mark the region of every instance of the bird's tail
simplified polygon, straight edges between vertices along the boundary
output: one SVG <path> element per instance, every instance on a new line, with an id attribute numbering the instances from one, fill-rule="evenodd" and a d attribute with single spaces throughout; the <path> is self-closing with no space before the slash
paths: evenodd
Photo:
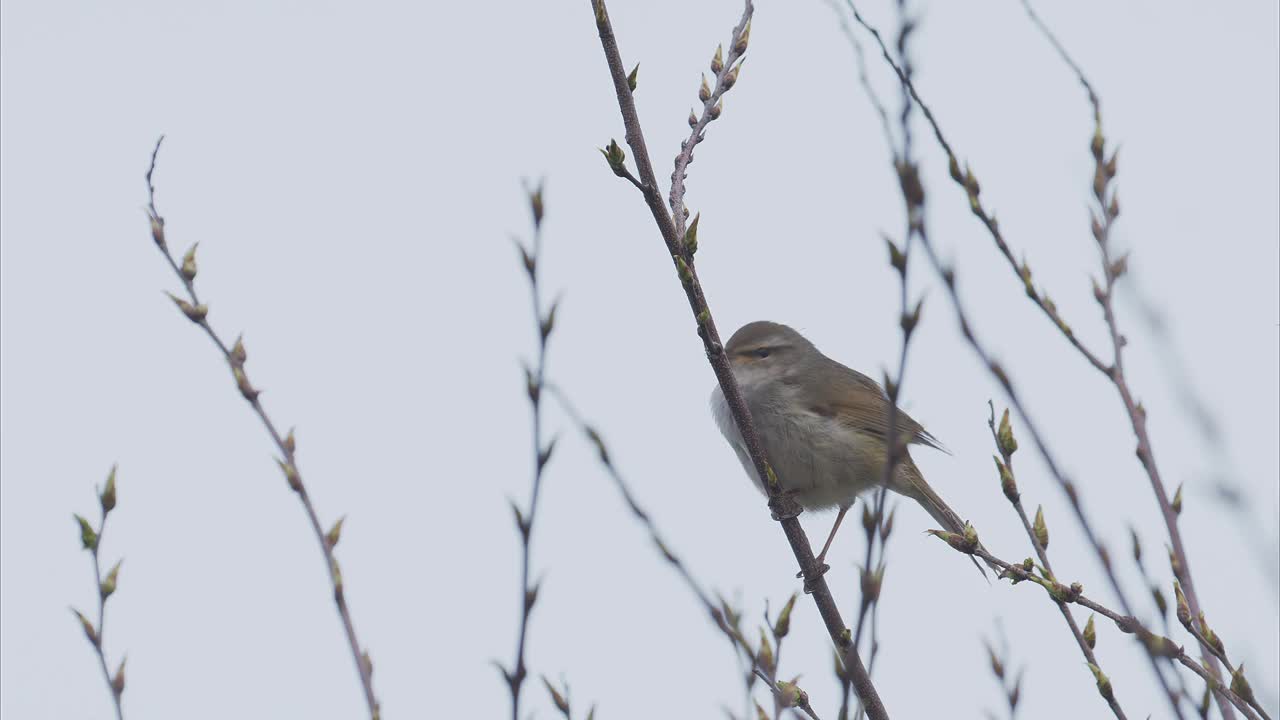
<path id="1" fill-rule="evenodd" d="M 965 521 L 947 505 L 925 480 L 913 463 L 908 460 L 900 466 L 895 474 L 895 482 L 891 489 L 916 501 L 948 532 L 963 535 L 965 531 Z M 975 556 L 971 556 L 972 562 L 986 578 L 986 573 Z M 998 574 L 1001 569 L 992 564 L 992 569 Z"/>

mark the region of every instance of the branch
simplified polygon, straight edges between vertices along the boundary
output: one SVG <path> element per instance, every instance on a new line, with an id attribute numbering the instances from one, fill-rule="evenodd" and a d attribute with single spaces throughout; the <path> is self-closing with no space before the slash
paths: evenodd
<path id="1" fill-rule="evenodd" d="M 722 96 L 736 83 L 742 63 L 742 59 L 748 45 L 753 7 L 751 0 L 745 0 L 742 18 L 731 34 L 733 41 L 727 56 L 722 62 L 722 48 L 718 46 L 710 66 L 715 79 L 714 88 L 709 91 L 704 77 L 699 95 L 703 103 L 702 112 L 697 116 L 691 111 L 689 120 L 691 135 L 681 143 L 681 149 L 674 162 L 669 202 L 674 221 L 677 236 L 683 237 L 685 233 L 685 222 L 690 214 L 684 204 L 685 184 L 688 166 L 693 162 L 693 150 L 705 137 L 704 131 L 711 122 L 720 116 L 722 109 Z"/>
<path id="2" fill-rule="evenodd" d="M 603 51 L 610 71 L 626 131 L 626 138 L 635 155 L 641 181 L 646 187 L 645 198 L 679 275 L 708 358 L 759 477 L 765 480 L 771 506 L 785 533 L 806 580 L 806 591 L 811 593 L 829 633 L 852 676 L 855 689 L 873 720 L 883 720 L 887 714 L 855 648 L 828 586 L 817 567 L 809 541 L 797 519 L 800 510 L 793 500 L 788 504 L 767 461 L 750 415 L 731 369 L 694 267 L 692 249 L 684 245 L 658 196 L 656 182 L 633 99 L 604 0 L 591 0 Z M 735 37 L 735 45 L 744 37 Z"/>
<path id="3" fill-rule="evenodd" d="M 1110 242 L 1110 230 L 1119 214 L 1119 207 L 1114 190 L 1109 187 L 1117 171 L 1117 156 L 1115 150 L 1107 160 L 1099 97 L 1080 66 L 1026 0 L 1022 0 L 1022 5 L 1031 20 L 1067 65 L 1085 90 L 1093 113 L 1095 129 L 1090 148 L 1095 160 L 1093 191 L 1098 207 L 1092 218 L 1092 229 L 1099 246 L 1104 279 L 1103 287 L 1094 286 L 1094 295 L 1102 308 L 1114 355 L 1109 370 L 1098 367 L 1113 383 L 1121 399 L 1137 440 L 1136 453 L 1147 474 L 1170 538 L 1174 560 L 1174 572 L 1182 584 L 1192 612 L 1198 614 L 1201 610 L 1177 520 L 1177 513 L 1171 505 L 1166 487 L 1160 477 L 1146 425 L 1146 414 L 1140 403 L 1135 401 L 1125 374 L 1122 353 L 1126 340 L 1119 329 L 1114 310 L 1114 290 L 1116 282 L 1127 270 L 1126 256 L 1113 258 Z M 1201 645 L 1208 658 L 1209 671 L 1217 681 L 1221 679 L 1212 647 Z M 1219 694 L 1218 703 L 1225 720 L 1233 720 L 1231 711 Z"/>
<path id="4" fill-rule="evenodd" d="M 989 424 L 993 439 L 1001 456 L 996 462 L 1005 495 L 1016 512 L 1043 568 L 1052 576 L 1053 572 L 1047 553 L 1048 532 L 1041 513 L 1037 511 L 1037 523 L 1033 525 L 1024 509 L 1017 486 L 1012 457 L 1017 448 L 1009 421 L 1009 413 L 1005 411 L 998 430 L 995 422 L 994 407 L 992 403 Z M 1089 666 L 1101 668 L 1093 650 L 1093 644 L 1080 629 L 1066 603 L 1058 600 L 1057 605 Z M 1116 697 L 1112 694 L 1104 697 L 1117 720 L 1125 720 L 1126 717 Z"/>
<path id="5" fill-rule="evenodd" d="M 532 250 L 528 250 L 516 240 L 530 285 L 534 324 L 539 340 L 536 363 L 533 368 L 525 367 L 527 393 L 531 407 L 534 469 L 530 501 L 527 512 L 521 510 L 515 501 L 510 501 L 521 541 L 521 590 L 522 610 L 512 670 L 499 667 L 507 681 L 512 703 L 512 720 L 520 720 L 520 698 L 522 686 L 527 674 L 525 653 L 529 621 L 539 588 L 537 583 L 530 585 L 531 539 L 545 466 L 549 461 L 555 446 L 555 439 L 543 445 L 541 396 L 545 386 L 546 353 L 549 338 L 554 329 L 556 302 L 543 316 L 538 270 L 541 247 L 541 225 L 544 211 L 542 189 L 541 185 L 528 193 L 534 228 Z"/>
<path id="6" fill-rule="evenodd" d="M 940 531 L 930 531 L 944 540 L 954 549 L 965 554 L 975 555 L 1002 569 L 1001 578 L 1009 578 L 1016 584 L 1027 580 L 1041 586 L 1055 602 L 1081 605 L 1113 621 L 1119 630 L 1128 634 L 1136 634 L 1151 657 L 1162 657 L 1175 660 L 1199 675 L 1245 715 L 1253 720 L 1262 720 L 1250 705 L 1230 688 L 1225 688 L 1170 638 L 1153 633 L 1131 615 L 1119 613 L 1085 596 L 1079 583 L 1064 584 L 1051 577 L 1041 577 L 1032 572 L 1035 564 L 1030 559 L 1015 565 L 993 555 L 974 540 L 970 544 L 967 538 Z M 1091 668 L 1094 673 L 1100 693 L 1105 697 L 1113 693 L 1109 680 L 1094 664 Z"/>
<path id="7" fill-rule="evenodd" d="M 79 528 L 83 548 L 91 553 L 98 598 L 97 626 L 90 619 L 78 610 L 72 608 L 96 654 L 103 676 L 112 695 L 113 704 L 117 720 L 123 720 L 122 695 L 125 685 L 124 671 L 126 659 L 122 658 L 114 675 L 109 670 L 103 645 L 106 600 L 116 591 L 119 570 L 122 560 L 116 562 L 104 579 L 101 567 L 100 548 L 107 517 L 116 504 L 116 467 L 112 466 L 105 485 L 99 492 L 101 518 L 96 530 L 83 516 L 75 515 Z"/>
<path id="8" fill-rule="evenodd" d="M 378 720 L 381 712 L 372 687 L 372 662 L 367 651 L 363 651 L 358 641 L 346 600 L 342 575 L 334 551 L 340 536 L 341 519 L 327 532 L 323 529 L 304 482 L 295 457 L 296 443 L 292 429 L 287 436 L 281 436 L 258 399 L 261 392 L 250 383 L 245 370 L 247 354 L 240 338 L 230 348 L 207 322 L 208 306 L 200 302 L 194 286 L 197 269 L 194 245 L 186 252 L 180 265 L 171 253 L 165 235 L 165 221 L 156 208 L 153 179 L 158 153 L 164 137 L 160 136 L 154 148 L 146 178 L 148 197 L 147 210 L 154 242 L 184 286 L 187 300 L 170 294 L 171 298 L 185 316 L 204 331 L 221 353 L 231 371 L 239 391 L 263 424 L 281 456 L 277 461 L 290 487 L 299 497 L 326 562 L 333 591 L 333 596 L 358 673 L 371 720 Z"/>
<path id="9" fill-rule="evenodd" d="M 955 286 L 955 270 L 944 265 L 927 234 L 923 231 L 919 237 L 932 265 L 941 279 L 956 314 L 956 321 L 966 341 L 1005 393 L 1014 408 L 1024 420 L 1040 455 L 1067 498 L 1077 520 L 1103 568 L 1110 584 L 1127 613 L 1131 614 L 1130 605 L 1111 564 L 1110 557 L 1083 510 L 1075 484 L 1067 476 L 1049 449 L 1043 435 L 1029 413 L 1004 369 L 990 354 L 976 336 Z M 891 56 L 878 31 L 861 17 L 856 7 L 849 3 L 856 21 L 873 34 L 886 60 L 893 68 L 933 129 L 936 137 L 951 160 L 952 177 L 966 187 L 973 210 L 986 224 L 1006 258 L 1012 262 L 1012 256 L 998 231 L 994 218 L 986 214 L 978 200 L 978 184 L 971 172 L 961 175 L 953 152 L 943 136 L 928 106 L 924 104 L 909 77 Z M 1054 307 L 1031 286 L 1029 268 L 1017 269 L 1027 286 L 1028 294 L 1051 317 L 1068 338 L 1095 367 L 1109 373 L 1107 367 L 1077 341 L 1067 325 L 1057 314 Z M 1170 702 L 1176 716 L 1183 717 L 1167 681 L 1152 657 L 1151 667 Z"/>
<path id="10" fill-rule="evenodd" d="M 1101 372 L 1109 372 L 1108 366 L 1076 337 L 1071 325 L 1064 319 L 1047 293 L 1036 288 L 1032 280 L 1032 270 L 1025 260 L 1020 263 L 1015 259 L 1012 251 L 1000 230 L 995 215 L 985 208 L 980 199 L 980 184 L 968 166 L 961 172 L 960 163 L 952 147 L 943 134 L 929 106 L 925 104 L 910 78 L 903 69 L 892 57 L 879 32 L 863 18 L 851 0 L 845 0 L 855 20 L 872 34 L 880 48 L 883 56 L 893 69 L 929 124 L 939 144 L 948 158 L 950 177 L 965 189 L 973 214 L 981 221 L 1010 267 L 1020 279 L 1028 296 L 1053 323 L 1076 350 Z"/>

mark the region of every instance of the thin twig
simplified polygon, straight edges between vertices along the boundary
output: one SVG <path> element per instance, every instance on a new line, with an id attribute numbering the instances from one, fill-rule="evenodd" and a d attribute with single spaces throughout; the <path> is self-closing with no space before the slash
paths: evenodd
<path id="1" fill-rule="evenodd" d="M 1077 583 L 1066 585 L 1054 579 L 1041 577 L 1035 574 L 1028 560 L 1020 564 L 1010 563 L 995 556 L 976 543 L 970 548 L 963 539 L 953 533 L 936 533 L 956 550 L 966 554 L 976 555 L 1002 569 L 1001 577 L 1011 578 L 1015 584 L 1025 581 L 1029 581 L 1043 587 L 1055 602 L 1081 605 L 1113 621 L 1122 632 L 1135 634 L 1144 645 L 1151 656 L 1165 657 L 1177 661 L 1205 679 L 1211 686 L 1216 684 L 1224 698 L 1252 720 L 1261 720 L 1249 704 L 1230 689 L 1224 687 L 1170 638 L 1152 632 L 1132 615 L 1115 611 L 1085 596 L 1081 585 Z M 1100 691 L 1104 677 L 1100 673 Z"/>
<path id="2" fill-rule="evenodd" d="M 1047 293 L 1036 288 L 1031 279 L 1031 270 L 1025 261 L 1019 263 L 1000 230 L 995 215 L 984 207 L 980 199 L 980 184 L 967 165 L 962 173 L 959 159 L 943 134 L 931 108 L 924 103 L 914 84 L 901 67 L 892 57 L 879 32 L 863 18 L 851 0 L 846 0 L 855 20 L 872 34 L 880 48 L 883 56 L 894 70 L 929 124 L 939 144 L 948 158 L 951 178 L 964 188 L 969 199 L 971 211 L 982 222 L 1010 267 L 1021 280 L 1028 296 L 1055 325 L 1072 345 L 1098 370 L 1108 373 L 1108 366 L 1076 337 L 1071 325 L 1066 322 Z"/>
<path id="3" fill-rule="evenodd" d="M 955 270 L 945 266 L 926 234 L 922 234 L 921 240 L 932 265 L 942 280 L 956 314 L 957 323 L 967 342 L 1002 388 L 1011 404 L 1022 418 L 1049 470 L 1066 496 L 1077 520 L 1099 560 L 1112 587 L 1127 613 L 1131 614 L 1130 605 L 1111 564 L 1110 557 L 1083 510 L 1076 487 L 1061 468 L 1003 368 L 977 339 L 955 287 Z M 988 227 L 1005 257 L 1012 262 L 1012 256 L 998 231 L 994 218 L 988 215 L 978 200 L 978 183 L 971 173 L 961 174 L 954 153 L 942 134 L 930 109 L 924 104 L 909 78 L 890 54 L 878 31 L 860 16 L 856 7 L 850 4 L 856 21 L 873 35 L 885 59 L 899 76 L 931 126 L 938 141 L 951 160 L 952 177 L 965 186 L 973 210 Z M 1108 367 L 1076 340 L 1069 327 L 1057 313 L 1056 308 L 1031 285 L 1029 269 L 1013 264 L 1027 285 L 1028 294 L 1055 322 L 1072 343 L 1095 367 L 1109 373 Z M 1151 667 L 1170 702 L 1176 716 L 1183 717 L 1177 701 L 1155 659 L 1151 658 Z"/>
<path id="4" fill-rule="evenodd" d="M 1053 577 L 1053 572 L 1047 553 L 1047 549 L 1025 511 L 1017 486 L 1013 463 L 1013 453 L 1016 449 L 1016 443 L 1002 441 L 1002 431 L 1008 433 L 1006 437 L 1012 440 L 1012 431 L 1009 427 L 1007 411 L 1001 423 L 1001 430 L 997 430 L 993 403 L 988 424 L 995 444 L 1001 456 L 998 466 L 1005 494 L 1018 516 L 1043 568 Z M 1058 608 L 1089 665 L 1100 668 L 1100 664 L 1095 656 L 1092 646 L 1086 639 L 1073 616 L 1066 602 L 1057 601 Z M 1126 716 L 1121 707 L 1117 698 L 1113 695 L 1104 698 L 1118 720 L 1125 720 Z"/>
<path id="5" fill-rule="evenodd" d="M 644 196 L 680 277 L 706 353 L 756 471 L 766 485 L 771 507 L 780 523 L 806 580 L 805 589 L 812 594 L 824 623 L 852 676 L 855 689 L 873 720 L 888 718 L 875 688 L 852 643 L 851 633 L 845 625 L 829 588 L 817 567 L 810 543 L 797 518 L 800 509 L 794 499 L 785 497 L 774 473 L 768 464 L 749 412 L 731 369 L 694 266 L 692 249 L 686 245 L 662 203 L 631 91 L 604 0 L 591 0 L 603 51 L 609 67 L 626 132 L 626 139 L 633 152 L 645 191 Z M 735 45 L 747 39 L 741 35 L 733 39 Z"/>
<path id="6" fill-rule="evenodd" d="M 527 511 L 522 511 L 512 500 L 512 509 L 521 539 L 521 617 L 512 669 L 501 668 L 511 695 L 512 720 L 520 720 L 521 689 L 528 672 L 525 657 L 529 621 L 539 590 L 538 583 L 530 585 L 532 531 L 534 526 L 544 471 L 554 449 L 555 439 L 544 446 L 542 427 L 542 393 L 545 386 L 546 357 L 549 338 L 554 329 L 556 303 L 543 315 L 538 269 L 541 258 L 541 227 L 543 215 L 543 201 L 542 186 L 528 192 L 534 228 L 531 252 L 517 242 L 529 282 L 535 329 L 539 337 L 536 361 L 532 368 L 526 367 L 526 388 L 531 407 L 533 460 L 534 467 L 530 500 Z"/>
<path id="7" fill-rule="evenodd" d="M 868 658 L 868 673 L 873 672 L 879 647 L 875 637 L 878 601 L 884 576 L 884 554 L 891 526 L 885 524 L 884 512 L 888 489 L 893 483 L 894 474 L 906 454 L 906 448 L 898 433 L 899 412 L 898 403 L 904 378 L 910 342 L 920 317 L 922 299 L 912 311 L 909 300 L 908 272 L 913 241 L 922 232 L 925 219 L 925 196 L 912 155 L 911 106 L 910 98 L 904 97 L 899 115 L 902 145 L 895 149 L 885 116 L 885 131 L 904 202 L 905 220 L 904 242 L 901 250 L 886 236 L 890 265 L 896 270 L 899 280 L 899 323 L 902 333 L 902 342 L 895 376 L 885 375 L 885 391 L 889 401 L 887 405 L 887 457 L 876 495 L 874 512 L 870 522 L 864 521 L 867 544 L 865 564 L 861 571 L 862 596 L 854 636 L 854 647 L 858 649 L 866 618 L 871 614 L 873 637 Z M 909 75 L 911 71 L 907 49 L 914 24 L 907 16 L 905 7 L 900 1 L 898 48 Z M 865 90 L 881 114 L 885 112 L 866 79 L 862 66 L 862 52 L 859 46 L 857 52 Z M 877 537 L 881 540 L 879 561 L 872 561 Z M 842 708 L 847 702 L 847 683 L 843 683 Z M 854 720 L 861 720 L 865 710 L 860 705 Z"/>
<path id="8" fill-rule="evenodd" d="M 98 492 L 102 516 L 96 529 L 82 516 L 75 515 L 81 535 L 82 547 L 91 552 L 97 595 L 97 622 L 96 626 L 81 612 L 73 608 L 72 611 L 80 621 L 87 638 L 94 649 L 105 681 L 110 691 L 117 720 L 123 720 L 122 696 L 125 685 L 125 659 L 122 658 L 115 675 L 110 672 L 104 648 L 105 614 L 106 601 L 116 591 L 119 569 L 122 561 L 117 561 L 104 579 L 101 567 L 100 549 L 107 517 L 116 504 L 116 467 L 113 466 L 104 487 Z"/>
<path id="9" fill-rule="evenodd" d="M 714 88 L 708 93 L 700 91 L 703 106 L 701 114 L 695 118 L 691 111 L 691 132 L 688 138 L 681 143 L 681 149 L 674 162 L 669 199 L 676 235 L 683 238 L 686 230 L 685 225 L 689 213 L 684 204 L 685 184 L 687 169 L 693 160 L 693 149 L 705 138 L 705 131 L 710 122 L 719 117 L 722 107 L 722 96 L 736 83 L 748 43 L 750 23 L 754 8 L 751 0 L 745 0 L 743 16 L 731 35 L 732 41 L 728 54 L 721 63 L 721 49 L 717 49 L 711 68 L 715 78 Z"/>
<path id="10" fill-rule="evenodd" d="M 263 424 L 282 458 L 277 460 L 291 489 L 297 494 L 324 556 L 333 590 L 333 596 L 358 673 L 371 720 L 378 720 L 380 713 L 372 682 L 372 662 L 367 651 L 363 651 L 358 641 L 347 603 L 341 571 L 334 552 L 340 534 L 341 520 L 328 532 L 323 529 L 298 467 L 295 455 L 295 439 L 291 430 L 286 437 L 280 434 L 259 400 L 260 390 L 251 385 L 245 370 L 247 354 L 240 338 L 230 348 L 207 322 L 208 307 L 200 302 L 194 284 L 196 269 L 194 245 L 184 256 L 180 266 L 169 249 L 165 235 L 165 221 L 156 208 L 153 179 L 158 153 L 164 137 L 160 136 L 154 148 L 146 178 L 148 197 L 147 209 L 154 243 L 183 284 L 188 300 L 170 295 L 184 315 L 203 330 L 218 348 L 231 371 L 239 391 Z"/>

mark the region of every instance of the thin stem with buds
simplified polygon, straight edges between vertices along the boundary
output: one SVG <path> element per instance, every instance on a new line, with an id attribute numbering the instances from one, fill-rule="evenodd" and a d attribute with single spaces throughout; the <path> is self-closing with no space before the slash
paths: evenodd
<path id="1" fill-rule="evenodd" d="M 346 599 L 342 575 L 334 550 L 340 536 L 342 520 L 336 522 L 328 532 L 324 530 L 304 482 L 295 455 L 296 443 L 293 432 L 282 435 L 265 411 L 259 399 L 261 391 L 250 383 L 245 368 L 247 354 L 240 338 L 231 347 L 215 332 L 207 320 L 208 307 L 199 300 L 194 284 L 197 270 L 194 245 L 179 263 L 170 251 L 165 234 L 165 221 L 156 208 L 153 179 L 158 153 L 163 139 L 162 135 L 154 148 L 146 178 L 148 197 L 147 210 L 154 242 L 183 285 L 187 298 L 169 295 L 186 317 L 203 330 L 219 350 L 231 371 L 239 391 L 266 429 L 271 440 L 282 456 L 277 461 L 290 487 L 298 496 L 325 559 L 335 602 L 358 674 L 371 720 L 378 720 L 380 712 L 372 683 L 372 661 L 367 651 L 363 650 L 358 640 Z"/>
<path id="2" fill-rule="evenodd" d="M 106 602 L 117 588 L 118 574 L 122 560 L 115 563 L 104 579 L 100 554 L 101 543 L 108 515 L 115 508 L 117 500 L 116 483 L 116 467 L 112 466 L 104 487 L 98 493 L 101 512 L 101 518 L 96 529 L 81 515 L 75 515 L 79 528 L 83 548 L 91 552 L 97 595 L 97 621 L 96 625 L 80 611 L 73 608 L 72 612 L 77 616 L 90 643 L 94 649 L 102 673 L 112 697 L 116 720 L 123 720 L 122 696 L 125 685 L 125 658 L 122 658 L 114 676 L 109 669 L 104 647 L 105 615 Z"/>
<path id="3" fill-rule="evenodd" d="M 542 394 L 545 386 L 547 349 L 549 339 L 554 329 L 556 305 L 553 301 L 549 310 L 543 315 L 538 269 L 541 252 L 541 229 L 544 209 L 542 187 L 538 186 L 528 194 L 534 229 L 531 250 L 517 243 L 529 282 L 535 329 L 538 334 L 538 348 L 535 364 L 531 367 L 526 366 L 526 388 L 532 415 L 532 440 L 534 468 L 529 506 L 524 511 L 512 500 L 512 509 L 521 539 L 521 616 L 513 665 L 509 670 L 500 666 L 511 695 L 511 720 L 520 720 L 521 691 L 528 672 L 525 657 L 529 622 L 538 593 L 538 583 L 530 585 L 532 531 L 535 523 L 544 471 L 555 447 L 555 439 L 544 445 L 542 427 Z"/>

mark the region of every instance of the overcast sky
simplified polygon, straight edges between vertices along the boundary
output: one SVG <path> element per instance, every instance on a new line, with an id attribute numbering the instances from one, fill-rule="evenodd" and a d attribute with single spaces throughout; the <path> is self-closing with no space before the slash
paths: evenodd
<path id="1" fill-rule="evenodd" d="M 299 461 L 324 523 L 348 516 L 339 552 L 356 627 L 373 658 L 383 717 L 503 717 L 510 701 L 491 659 L 511 664 L 518 613 L 518 543 L 506 497 L 528 502 L 530 426 L 519 361 L 535 348 L 527 292 L 510 236 L 530 231 L 521 178 L 547 178 L 544 268 L 548 297 L 563 291 L 548 371 L 603 431 L 619 466 L 698 579 L 744 604 L 751 624 L 797 589 L 794 557 L 707 411 L 712 378 L 668 256 L 635 188 L 611 175 L 595 149 L 623 132 L 587 0 L 548 3 L 92 2 L 6 0 L 0 11 L 0 231 L 0 429 L 0 713 L 6 718 L 110 718 L 109 695 L 69 605 L 91 609 L 96 590 L 70 514 L 97 514 L 94 486 L 119 462 L 119 499 L 102 551 L 126 559 L 107 614 L 106 647 L 113 661 L 129 653 L 125 713 L 132 718 L 359 718 L 364 706 L 314 537 L 219 356 L 161 293 L 177 285 L 147 234 L 143 173 L 157 135 L 168 134 L 157 171 L 158 201 L 176 251 L 199 241 L 199 287 L 223 336 L 244 332 L 251 374 L 277 424 L 297 427 Z M 1131 298 L 1120 306 L 1133 385 L 1148 409 L 1157 458 L 1169 486 L 1185 483 L 1184 537 L 1208 619 L 1275 711 L 1278 647 L 1275 537 L 1280 459 L 1277 7 L 1274 2 L 1048 2 L 1043 13 L 1098 86 L 1109 140 L 1120 145 L 1118 243 L 1131 248 L 1133 276 L 1172 330 L 1172 346 L 1153 339 Z M 896 283 L 879 233 L 900 233 L 903 213 L 883 137 L 856 78 L 852 51 L 825 2 L 759 2 L 746 65 L 690 171 L 688 205 L 701 214 L 699 271 L 723 335 L 756 318 L 792 323 L 834 358 L 876 377 L 899 353 Z M 531 671 L 569 682 L 579 713 L 598 700 L 601 718 L 710 717 L 744 706 L 738 668 L 726 644 L 657 554 L 562 415 L 549 414 L 550 431 L 567 431 L 548 472 L 533 547 L 542 588 L 528 642 Z M 1079 85 L 1013 1 L 925 3 L 915 45 L 919 87 L 977 177 L 1008 238 L 1089 346 L 1105 350 L 1105 330 L 1088 286 L 1098 258 L 1088 227 L 1091 117 Z M 981 641 L 1005 633 L 1015 667 L 1025 666 L 1024 718 L 1105 717 L 1107 709 L 1056 610 L 1035 587 L 982 582 L 967 561 L 924 533 L 933 521 L 904 504 L 890 543 L 875 680 L 893 718 L 972 717 L 1003 707 Z M 1163 527 L 1117 396 L 1027 301 L 921 127 L 918 133 L 933 237 L 956 268 L 979 332 L 1011 372 L 1081 493 L 1145 620 L 1155 613 L 1127 554 L 1129 525 L 1138 528 L 1157 579 L 1170 592 Z M 903 405 L 954 453 L 915 452 L 923 473 L 998 554 L 1016 560 L 1032 553 L 993 473 L 986 401 L 1004 399 L 958 336 L 943 293 L 919 262 L 911 291 L 928 297 L 903 390 Z M 637 103 L 664 184 L 707 62 L 741 15 L 739 3 L 653 0 L 610 8 L 627 65 L 641 62 Z M 1117 605 L 1056 486 L 1025 441 L 1018 476 L 1027 504 L 1044 504 L 1056 570 L 1108 605 Z M 828 719 L 839 705 L 827 638 L 811 601 L 801 599 L 782 661 Z M 1168 716 L 1133 640 L 1100 622 L 1097 655 L 1129 717 Z M 855 614 L 862 540 L 856 524 L 836 541 L 829 580 L 847 619 Z M 1208 448 L 1182 405 L 1187 391 L 1201 395 L 1222 427 L 1223 446 Z M 1221 476 L 1242 488 L 1249 512 L 1231 513 L 1213 498 Z M 887 101 L 898 102 L 887 66 L 871 55 L 868 70 Z M 530 682 L 526 707 L 553 716 L 543 688 Z M 867 15 L 891 29 L 892 2 L 866 3 Z M 811 535 L 825 532 L 830 517 L 804 516 Z"/>

